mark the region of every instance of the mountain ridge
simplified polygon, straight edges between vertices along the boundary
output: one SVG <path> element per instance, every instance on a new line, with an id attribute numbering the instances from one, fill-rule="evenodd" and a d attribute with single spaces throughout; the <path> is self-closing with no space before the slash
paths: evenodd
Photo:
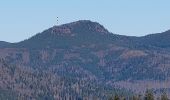
<path id="1" fill-rule="evenodd" d="M 107 41 L 111 41 L 118 42 L 115 44 L 120 44 L 124 45 L 131 44 L 133 41 L 133 45 L 134 45 L 138 44 L 147 46 L 148 45 L 155 47 L 158 47 L 165 48 L 168 46 L 170 46 L 170 42 L 168 40 L 168 36 L 169 38 L 170 31 L 166 31 L 162 33 L 149 34 L 149 35 L 137 37 L 135 36 L 129 36 L 114 34 L 110 32 L 100 24 L 96 22 L 93 22 L 89 20 L 80 20 L 78 21 L 72 22 L 65 24 L 57 26 L 54 26 L 50 28 L 45 30 L 42 32 L 35 35 L 30 38 L 16 43 L 0 42 L 0 46 L 1 48 L 5 46 L 7 45 L 5 44 L 12 44 L 7 47 L 10 47 L 11 45 L 15 45 L 11 47 L 15 47 L 19 45 L 21 46 L 19 47 L 26 47 L 26 45 L 31 45 L 31 43 L 29 43 L 29 40 L 32 41 L 37 37 L 41 39 L 40 41 L 36 41 L 35 39 L 35 43 L 39 43 L 43 42 L 42 45 L 43 44 L 49 45 L 49 43 L 43 43 L 46 41 L 55 40 L 54 36 L 56 39 L 61 40 L 61 38 L 65 38 L 67 44 L 69 44 L 70 41 L 78 41 L 82 40 L 92 42 L 88 39 L 93 40 L 95 36 L 99 38 L 96 42 L 99 42 L 99 40 L 104 41 L 106 41 L 106 39 L 102 40 L 103 38 L 104 37 L 110 39 Z M 159 40 L 159 37 L 165 38 L 160 40 Z M 166 42 L 166 44 L 164 44 L 161 42 Z M 78 40 L 76 40 L 76 38 L 80 39 Z M 127 43 L 123 43 L 123 41 L 125 42 Z M 156 43 L 159 41 L 160 43 Z M 60 42 L 58 41 L 56 41 L 56 42 Z M 75 40 L 73 40 L 74 38 Z"/>
<path id="2" fill-rule="evenodd" d="M 51 47 L 55 48 L 56 47 L 68 47 L 72 45 L 79 45 L 84 44 L 86 45 L 92 43 L 99 43 L 101 44 L 112 41 L 112 35 L 114 34 L 109 33 L 103 26 L 96 22 L 92 22 L 87 20 L 83 20 L 74 22 L 66 24 L 65 24 L 58 26 L 53 26 L 53 27 L 46 30 L 41 33 L 39 33 L 32 37 L 26 40 L 22 41 L 18 43 L 15 43 L 15 46 L 24 47 L 29 46 L 27 47 L 34 48 L 42 46 L 40 47 L 42 48 Z M 34 44 L 36 45 L 33 47 L 31 47 L 32 44 Z M 53 45 L 54 41 L 57 44 Z M 35 44 L 36 43 L 40 43 L 39 44 Z M 34 43 L 31 42 L 34 41 Z M 104 39 L 105 38 L 107 39 Z"/>

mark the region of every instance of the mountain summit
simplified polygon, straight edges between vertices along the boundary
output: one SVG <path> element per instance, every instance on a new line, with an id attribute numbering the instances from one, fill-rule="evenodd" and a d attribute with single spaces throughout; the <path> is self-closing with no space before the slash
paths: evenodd
<path id="1" fill-rule="evenodd" d="M 74 22 L 66 24 L 65 24 L 58 26 L 53 26 L 53 27 L 46 30 L 41 33 L 38 34 L 34 36 L 27 40 L 23 41 L 18 44 L 17 45 L 21 46 L 19 47 L 33 48 L 31 47 L 36 48 L 43 47 L 41 48 L 48 47 L 66 47 L 75 45 L 79 45 L 95 43 L 104 43 L 108 41 L 110 41 L 110 35 L 114 35 L 110 33 L 109 33 L 107 29 L 103 28 L 105 27 L 96 22 L 94 22 L 87 20 L 81 20 L 79 21 Z"/>
<path id="2" fill-rule="evenodd" d="M 100 33 L 105 34 L 109 33 L 103 26 L 96 22 L 93 22 L 89 20 L 82 20 L 78 21 L 66 24 L 59 26 L 55 26 L 51 28 L 51 33 L 54 34 L 61 35 L 65 36 L 63 35 L 68 35 L 72 36 L 76 35 L 76 33 L 92 32 L 96 32 Z"/>
<path id="3" fill-rule="evenodd" d="M 164 33 L 153 34 L 141 37 L 135 37 L 119 35 L 113 34 L 108 31 L 105 27 L 100 24 L 99 23 L 88 20 L 80 20 L 78 21 L 69 23 L 57 26 L 54 26 L 40 33 L 39 33 L 32 37 L 26 40 L 19 42 L 20 43 L 8 44 L 0 42 L 0 47 L 8 47 L 13 46 L 11 47 L 31 48 L 55 48 L 60 47 L 64 48 L 68 47 L 85 45 L 96 44 L 100 44 L 104 45 L 109 44 L 113 44 L 127 47 L 136 48 L 136 47 L 145 49 L 146 48 L 154 49 L 155 48 L 169 48 L 170 46 L 170 41 L 169 37 L 170 35 L 170 31 L 162 32 Z"/>

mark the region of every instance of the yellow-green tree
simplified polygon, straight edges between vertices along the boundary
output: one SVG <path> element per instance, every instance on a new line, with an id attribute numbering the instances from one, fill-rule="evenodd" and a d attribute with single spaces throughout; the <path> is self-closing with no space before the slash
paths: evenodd
<path id="1" fill-rule="evenodd" d="M 114 98 L 114 100 L 120 100 L 120 97 L 117 95 L 115 95 Z"/>
<path id="2" fill-rule="evenodd" d="M 164 92 L 161 96 L 161 100 L 169 100 L 167 94 L 165 93 Z"/>
<path id="3" fill-rule="evenodd" d="M 133 100 L 138 100 L 137 96 L 133 96 L 132 99 Z"/>
<path id="4" fill-rule="evenodd" d="M 144 100 L 154 100 L 154 96 L 152 91 L 151 90 L 147 90 L 145 94 Z"/>
<path id="5" fill-rule="evenodd" d="M 111 97 L 110 96 L 109 100 L 120 100 L 120 97 L 117 95 L 115 95 Z"/>

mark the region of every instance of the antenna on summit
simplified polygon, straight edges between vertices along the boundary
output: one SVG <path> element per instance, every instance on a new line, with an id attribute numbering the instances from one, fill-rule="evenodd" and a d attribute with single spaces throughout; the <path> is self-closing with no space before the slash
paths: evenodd
<path id="1" fill-rule="evenodd" d="M 59 23 L 59 19 L 58 18 L 60 17 L 57 17 L 57 26 Z"/>

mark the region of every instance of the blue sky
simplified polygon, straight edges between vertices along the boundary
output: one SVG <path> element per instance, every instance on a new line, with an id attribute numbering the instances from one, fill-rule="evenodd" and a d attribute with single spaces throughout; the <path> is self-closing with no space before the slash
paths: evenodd
<path id="1" fill-rule="evenodd" d="M 89 20 L 96 21 L 103 25 L 111 32 L 118 34 L 134 36 L 141 36 L 152 33 L 156 33 L 168 30 L 170 29 L 170 0 L 1 0 L 0 3 L 0 41 L 17 42 L 28 38 L 35 34 L 44 30 L 57 24 L 57 17 L 59 17 L 59 24 L 62 24 L 79 20 Z"/>

